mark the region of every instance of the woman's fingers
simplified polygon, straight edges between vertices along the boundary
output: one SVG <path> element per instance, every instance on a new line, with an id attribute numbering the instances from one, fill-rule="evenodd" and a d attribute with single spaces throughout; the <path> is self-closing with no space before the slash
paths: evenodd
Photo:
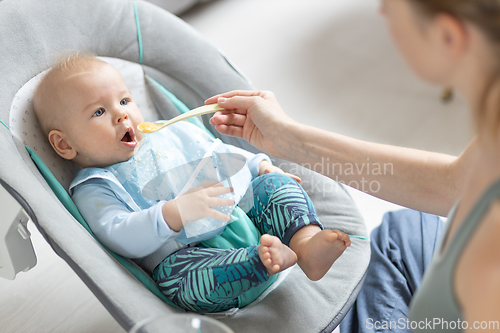
<path id="1" fill-rule="evenodd" d="M 232 97 L 219 97 L 217 100 L 217 104 L 223 108 L 234 113 L 247 114 L 249 109 L 258 105 L 265 100 L 260 96 L 256 95 L 245 96 L 237 95 Z"/>
<path id="2" fill-rule="evenodd" d="M 273 93 L 268 91 L 245 91 L 237 90 L 211 97 L 205 103 L 217 103 L 226 110 L 213 116 L 211 123 L 216 126 L 216 130 L 220 133 L 245 139 L 250 144 L 270 154 L 275 156 L 276 150 L 276 145 L 279 145 L 278 139 L 282 137 L 284 133 L 288 133 L 287 128 L 289 124 L 293 123 L 293 120 L 286 115 L 277 101 Z"/>
<path id="3" fill-rule="evenodd" d="M 210 120 L 210 122 L 216 129 L 220 133 L 226 135 L 243 138 L 243 127 L 245 124 L 247 118 L 246 115 L 234 114 L 229 114 L 221 112 L 217 112 Z"/>
<path id="4" fill-rule="evenodd" d="M 224 124 L 230 126 L 240 126 L 240 127 L 244 125 L 247 118 L 246 115 L 239 114 L 235 113 L 231 113 L 221 112 L 219 111 L 214 114 L 210 120 L 211 125 L 217 125 Z"/>
<path id="5" fill-rule="evenodd" d="M 217 95 L 210 98 L 205 101 L 205 104 L 211 104 L 216 103 L 220 106 L 229 111 L 235 112 L 237 113 L 246 114 L 248 109 L 257 105 L 265 101 L 265 100 L 269 101 L 276 102 L 275 96 L 272 92 L 268 91 L 246 91 L 238 90 Z"/>
<path id="6" fill-rule="evenodd" d="M 205 101 L 205 104 L 210 104 L 217 103 L 219 97 L 223 97 L 228 98 L 236 96 L 260 96 L 264 95 L 269 92 L 260 91 L 242 90 L 235 90 L 216 95 L 211 97 Z"/>
<path id="7" fill-rule="evenodd" d="M 228 126 L 224 124 L 220 124 L 222 125 L 216 125 L 215 127 L 218 132 L 225 135 L 241 138 L 244 138 L 243 133 L 243 127 L 235 126 Z"/>

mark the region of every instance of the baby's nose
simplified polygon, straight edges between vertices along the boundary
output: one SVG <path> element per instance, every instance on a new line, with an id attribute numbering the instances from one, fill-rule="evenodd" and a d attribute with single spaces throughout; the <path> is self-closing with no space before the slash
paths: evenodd
<path id="1" fill-rule="evenodd" d="M 128 114 L 122 111 L 119 111 L 116 118 L 117 123 L 121 123 L 120 122 L 129 118 Z"/>

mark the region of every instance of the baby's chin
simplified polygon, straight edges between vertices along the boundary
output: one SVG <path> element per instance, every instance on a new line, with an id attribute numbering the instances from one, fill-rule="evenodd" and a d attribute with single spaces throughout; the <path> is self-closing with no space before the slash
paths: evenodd
<path id="1" fill-rule="evenodd" d="M 79 165 L 83 168 L 88 168 L 92 167 L 99 168 L 103 168 L 119 163 L 125 162 L 131 159 L 140 149 L 143 143 L 143 137 L 142 139 L 137 140 L 137 144 L 132 148 L 121 145 L 117 145 L 114 151 L 109 151 L 109 154 L 106 154 L 106 158 L 102 159 L 94 157 L 94 158 L 79 156 L 71 161 Z"/>
<path id="2" fill-rule="evenodd" d="M 127 160 L 129 160 L 138 153 L 143 143 L 143 138 L 138 138 L 137 143 L 133 148 L 127 149 L 128 151 L 120 160 L 113 164 L 129 161 Z"/>

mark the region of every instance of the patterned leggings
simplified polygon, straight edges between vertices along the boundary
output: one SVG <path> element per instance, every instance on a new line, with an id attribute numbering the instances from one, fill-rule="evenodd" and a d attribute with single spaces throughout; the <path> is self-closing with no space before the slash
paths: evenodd
<path id="1" fill-rule="evenodd" d="M 189 311 L 198 312 L 218 312 L 228 310 L 238 305 L 238 297 L 250 289 L 268 280 L 267 271 L 260 259 L 256 245 L 247 248 L 227 249 L 192 247 L 182 249 L 168 256 L 158 267 L 155 273 L 155 280 L 164 294 L 176 304 Z M 290 240 L 297 230 L 309 224 L 314 224 L 323 228 L 319 220 L 316 212 L 308 196 L 299 184 L 290 177 L 277 173 L 262 175 L 252 181 L 252 191 L 248 191 L 239 203 L 239 207 L 246 212 L 261 234 L 270 234 L 280 238 L 283 244 L 289 245 Z"/>

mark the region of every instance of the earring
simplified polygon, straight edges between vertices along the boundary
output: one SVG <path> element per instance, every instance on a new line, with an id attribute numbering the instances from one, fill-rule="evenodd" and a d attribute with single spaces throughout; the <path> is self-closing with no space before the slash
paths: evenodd
<path id="1" fill-rule="evenodd" d="M 442 102 L 447 103 L 445 102 L 450 102 L 453 98 L 454 97 L 454 93 L 453 88 L 449 87 L 445 87 L 442 92 L 441 97 Z"/>

